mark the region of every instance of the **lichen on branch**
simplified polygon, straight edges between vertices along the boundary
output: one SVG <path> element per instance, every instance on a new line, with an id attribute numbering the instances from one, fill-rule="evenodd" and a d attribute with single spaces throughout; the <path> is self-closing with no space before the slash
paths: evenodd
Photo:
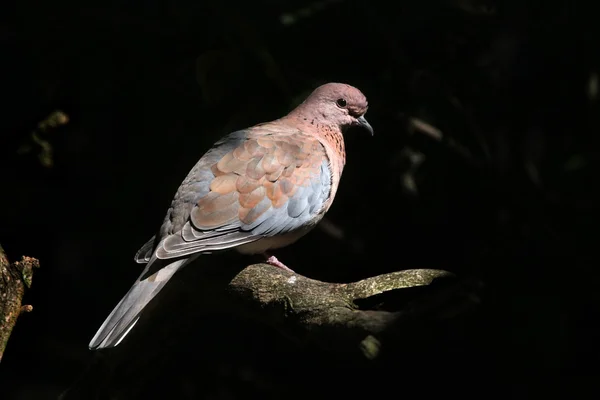
<path id="1" fill-rule="evenodd" d="M 26 288 L 31 287 L 33 274 L 33 269 L 39 267 L 39 261 L 34 258 L 23 256 L 20 261 L 10 263 L 1 246 L 0 247 L 0 362 L 1 362 L 9 339 L 20 313 L 32 311 L 33 307 L 30 305 L 23 305 L 22 301 Z"/>

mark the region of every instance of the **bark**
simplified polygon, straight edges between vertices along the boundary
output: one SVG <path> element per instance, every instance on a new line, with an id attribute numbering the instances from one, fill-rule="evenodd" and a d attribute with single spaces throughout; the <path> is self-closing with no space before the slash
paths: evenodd
<path id="1" fill-rule="evenodd" d="M 39 267 L 39 261 L 33 258 L 24 256 L 20 261 L 10 263 L 0 245 L 0 362 L 1 362 L 8 342 L 19 315 L 23 312 L 29 312 L 33 310 L 32 305 L 23 305 L 22 300 L 26 289 L 31 286 L 33 274 L 33 269 Z"/>

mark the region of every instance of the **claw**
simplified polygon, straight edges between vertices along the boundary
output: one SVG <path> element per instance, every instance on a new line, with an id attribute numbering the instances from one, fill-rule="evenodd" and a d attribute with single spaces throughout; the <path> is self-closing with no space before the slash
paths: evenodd
<path id="1" fill-rule="evenodd" d="M 290 272 L 294 272 L 293 270 L 288 267 L 280 261 L 274 256 L 266 256 L 268 257 L 266 261 L 266 263 Z"/>

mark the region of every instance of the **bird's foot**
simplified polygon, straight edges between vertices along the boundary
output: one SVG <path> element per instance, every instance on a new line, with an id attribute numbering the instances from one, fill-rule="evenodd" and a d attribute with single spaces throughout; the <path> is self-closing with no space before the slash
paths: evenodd
<path id="1" fill-rule="evenodd" d="M 267 257 L 266 262 L 268 264 L 282 269 L 286 271 L 288 271 L 293 273 L 295 272 L 280 261 L 274 256 L 273 255 L 269 256 L 266 254 L 264 255 Z"/>

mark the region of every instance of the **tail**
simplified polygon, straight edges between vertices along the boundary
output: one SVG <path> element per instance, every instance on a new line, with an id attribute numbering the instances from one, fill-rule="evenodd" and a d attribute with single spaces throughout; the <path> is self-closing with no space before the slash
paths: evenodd
<path id="1" fill-rule="evenodd" d="M 93 350 L 114 347 L 118 345 L 135 325 L 139 318 L 141 313 L 146 306 L 160 291 L 177 270 L 179 269 L 190 260 L 186 258 L 173 261 L 169 260 L 160 260 L 153 257 L 147 265 L 143 272 L 120 302 L 106 319 L 89 344 L 89 348 Z M 157 269 L 155 263 L 163 263 L 168 262 L 155 273 L 147 277 L 149 269 Z"/>

